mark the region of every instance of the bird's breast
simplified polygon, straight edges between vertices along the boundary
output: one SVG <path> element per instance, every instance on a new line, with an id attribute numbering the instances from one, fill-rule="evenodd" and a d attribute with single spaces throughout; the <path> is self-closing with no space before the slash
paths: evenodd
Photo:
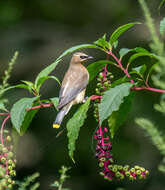
<path id="1" fill-rule="evenodd" d="M 78 104 L 83 102 L 85 94 L 85 89 L 79 93 L 76 97 L 73 102 L 73 104 Z"/>

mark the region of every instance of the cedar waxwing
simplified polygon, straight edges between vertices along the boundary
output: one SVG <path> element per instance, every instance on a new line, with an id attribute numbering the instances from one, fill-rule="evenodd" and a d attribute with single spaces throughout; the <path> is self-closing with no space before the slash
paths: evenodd
<path id="1" fill-rule="evenodd" d="M 72 57 L 69 68 L 65 75 L 63 80 L 62 83 L 59 95 L 59 102 L 58 106 L 59 112 L 57 115 L 55 122 L 53 124 L 53 128 L 59 128 L 62 122 L 64 117 L 69 111 L 72 105 L 80 103 L 85 101 L 84 96 L 85 98 L 85 93 L 86 87 L 88 83 L 89 78 L 89 74 L 87 70 L 82 64 L 83 63 L 87 60 L 92 58 L 92 57 L 80 52 L 76 52 Z"/>

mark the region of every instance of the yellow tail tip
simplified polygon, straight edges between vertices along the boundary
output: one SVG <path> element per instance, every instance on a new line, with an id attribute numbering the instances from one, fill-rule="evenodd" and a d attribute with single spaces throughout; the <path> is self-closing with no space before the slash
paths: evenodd
<path id="1" fill-rule="evenodd" d="M 53 124 L 53 128 L 59 128 L 61 126 L 58 124 Z"/>

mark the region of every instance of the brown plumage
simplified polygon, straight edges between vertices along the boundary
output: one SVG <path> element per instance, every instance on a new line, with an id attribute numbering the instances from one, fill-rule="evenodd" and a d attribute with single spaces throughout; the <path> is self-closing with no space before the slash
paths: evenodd
<path id="1" fill-rule="evenodd" d="M 65 75 L 63 80 L 62 83 L 59 96 L 59 100 L 58 109 L 60 110 L 53 125 L 54 128 L 59 128 L 65 115 L 67 114 L 70 109 L 72 105 L 77 104 L 83 102 L 85 95 L 86 86 L 87 86 L 89 78 L 89 74 L 87 70 L 82 64 L 83 63 L 87 60 L 91 58 L 93 58 L 92 57 L 80 52 L 76 52 L 72 57 L 69 68 Z"/>

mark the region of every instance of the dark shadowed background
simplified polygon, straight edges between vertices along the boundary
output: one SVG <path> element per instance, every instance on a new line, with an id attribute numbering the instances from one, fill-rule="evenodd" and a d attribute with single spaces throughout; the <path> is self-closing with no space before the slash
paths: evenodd
<path id="1" fill-rule="evenodd" d="M 20 80 L 29 80 L 33 81 L 38 73 L 45 67 L 51 63 L 65 50 L 75 45 L 86 43 L 90 43 L 96 40 L 105 33 L 110 34 L 119 26 L 131 22 L 139 21 L 144 24 L 136 26 L 123 35 L 120 39 L 119 48 L 124 47 L 131 48 L 139 46 L 147 47 L 147 44 L 150 40 L 148 31 L 144 23 L 143 15 L 137 0 L 101 0 L 30 0 L 26 1 L 20 0 L 0 0 L 0 77 L 7 66 L 8 62 L 16 50 L 20 52 L 10 80 L 11 85 L 20 83 Z M 60 131 L 52 128 L 52 123 L 56 115 L 56 111 L 52 108 L 43 109 L 38 112 L 26 134 L 19 139 L 17 150 L 17 173 L 19 179 L 36 171 L 40 172 L 41 190 L 54 189 L 49 186 L 54 180 L 58 178 L 58 170 L 62 164 L 73 167 L 70 171 L 71 178 L 64 184 L 72 190 L 98 190 L 117 189 L 117 187 L 123 187 L 128 190 L 163 190 L 165 185 L 164 176 L 157 171 L 157 164 L 161 161 L 161 157 L 158 152 L 144 132 L 135 124 L 134 119 L 139 116 L 152 118 L 160 128 L 164 131 L 163 127 L 164 118 L 153 110 L 153 103 L 158 101 L 159 95 L 148 92 L 139 92 L 134 101 L 132 109 L 128 119 L 117 134 L 112 142 L 114 158 L 118 164 L 140 165 L 150 170 L 151 173 L 147 180 L 133 183 L 127 181 L 121 182 L 106 182 L 99 174 L 99 168 L 95 159 L 95 144 L 92 138 L 94 132 L 96 128 L 96 124 L 92 114 L 92 108 L 90 108 L 88 118 L 84 125 L 81 129 L 75 154 L 76 163 L 74 165 L 68 155 L 66 130 L 56 139 L 56 135 Z M 49 98 L 58 96 L 59 91 L 59 87 L 55 81 L 50 80 L 46 82 L 42 89 L 43 98 Z M 10 100 L 9 109 L 15 101 L 22 97 L 27 97 L 30 95 L 23 90 L 13 90 L 6 94 Z M 57 67 L 54 73 L 61 80 L 67 68 L 71 55 L 67 55 Z M 158 13 L 159 0 L 148 1 L 157 25 L 163 14 L 163 7 L 161 10 L 161 17 Z M 95 50 L 84 50 L 89 54 L 95 58 L 95 60 L 104 59 L 105 55 Z M 94 82 L 88 86 L 87 95 L 94 94 Z M 62 126 L 64 129 L 67 120 L 76 110 L 78 106 L 75 106 L 66 118 Z"/>

